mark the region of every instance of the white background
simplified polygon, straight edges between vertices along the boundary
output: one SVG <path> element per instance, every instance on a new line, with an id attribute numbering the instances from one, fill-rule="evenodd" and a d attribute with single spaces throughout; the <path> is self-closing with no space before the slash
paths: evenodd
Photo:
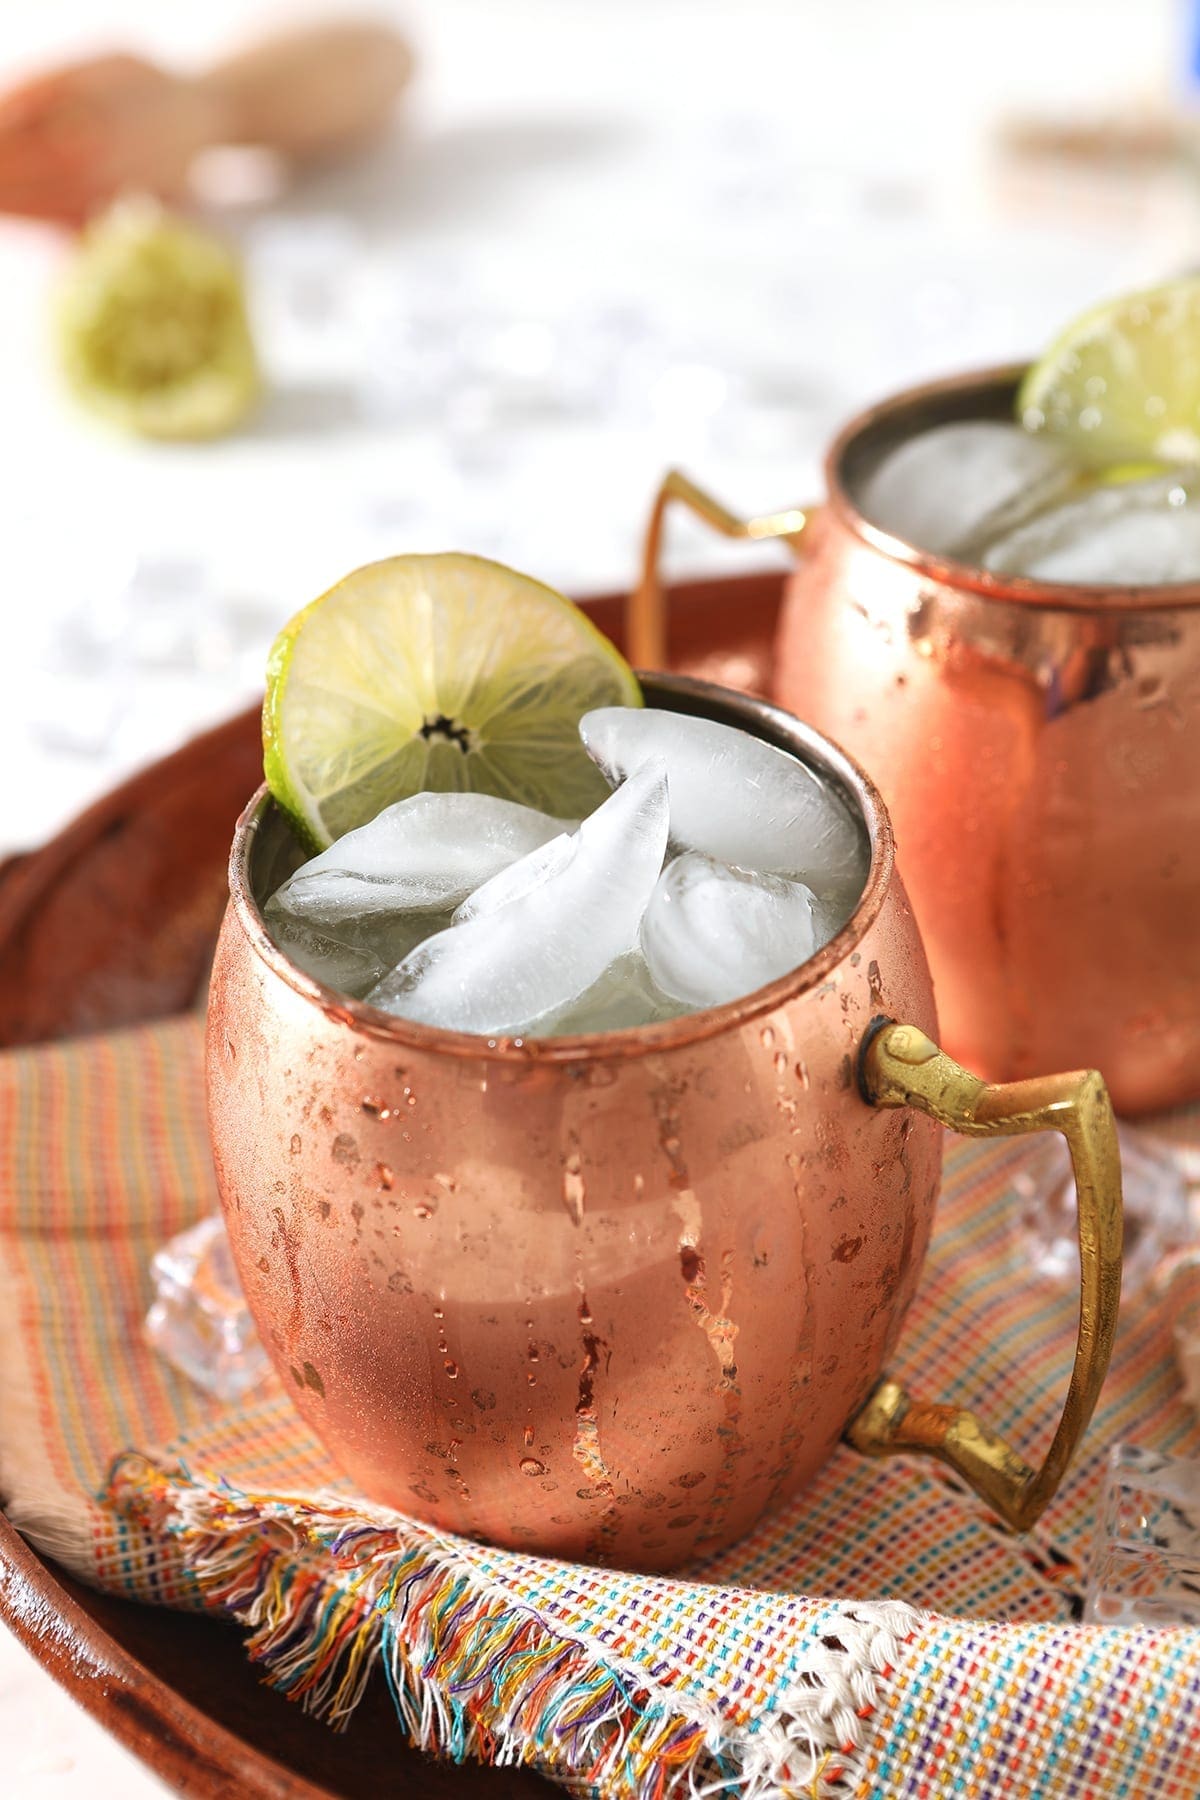
<path id="1" fill-rule="evenodd" d="M 290 613 L 357 562 L 394 550 L 456 547 L 494 553 L 576 593 L 625 583 L 657 474 L 679 460 L 738 506 L 770 508 L 818 494 L 821 447 L 835 424 L 861 403 L 921 377 L 1027 355 L 1092 298 L 1200 262 L 1200 175 L 1082 181 L 1067 170 L 1017 177 L 997 151 L 997 129 L 1014 115 L 1149 111 L 1190 97 L 1179 71 L 1182 8 L 1160 0 L 776 0 L 417 0 L 395 11 L 417 43 L 421 69 L 396 139 L 355 169 L 328 174 L 288 200 L 281 226 L 245 203 L 222 220 L 249 252 L 273 393 L 253 427 L 216 447 L 128 445 L 86 422 L 59 396 L 47 344 L 46 306 L 67 249 L 54 231 L 0 223 L 0 613 L 7 679 L 0 714 L 0 851 L 38 841 L 121 775 L 254 696 L 268 639 Z M 0 1636 L 0 1795 L 5 1800 L 139 1800 L 158 1786 L 73 1706 L 13 1641 Z M 56 55 L 127 43 L 170 60 L 199 62 L 272 18 L 242 3 L 42 0 L 0 13 L 0 75 L 25 71 Z M 725 566 L 731 552 L 681 528 L 676 553 L 690 566 Z M 315 279 L 324 293 L 324 329 L 297 320 L 296 291 Z M 482 364 L 464 381 L 456 346 Z"/>

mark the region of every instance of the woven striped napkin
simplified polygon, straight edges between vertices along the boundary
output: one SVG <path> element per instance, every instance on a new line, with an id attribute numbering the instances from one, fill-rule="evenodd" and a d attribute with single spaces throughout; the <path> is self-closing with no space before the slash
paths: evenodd
<path id="1" fill-rule="evenodd" d="M 652 1800 L 678 1792 L 776 1796 L 1139 1796 L 1191 1800 L 1200 1792 L 1200 1631 L 1081 1627 L 1082 1575 L 1107 1449 L 1120 1438 L 1180 1454 L 1200 1454 L 1200 1430 L 1182 1403 L 1165 1322 L 1148 1302 L 1127 1306 L 1108 1383 L 1080 1461 L 1034 1534 L 1017 1541 L 997 1530 L 979 1503 L 929 1465 L 900 1459 L 876 1464 L 839 1449 L 811 1489 L 686 1580 L 625 1575 L 489 1549 L 364 1503 L 342 1484 L 272 1378 L 234 1410 L 206 1399 L 162 1365 L 141 1339 L 153 1249 L 216 1206 L 204 1121 L 199 1024 L 185 1019 L 0 1057 L 0 1392 L 0 1484 L 11 1516 L 32 1541 L 91 1583 L 147 1602 L 234 1613 L 271 1682 L 336 1725 L 346 1725 L 368 1681 L 385 1680 L 411 1741 L 453 1757 L 534 1764 L 562 1782 Z M 1019 1441 L 1050 1418 L 1071 1364 L 1076 1302 L 1030 1276 L 1013 1235 L 1012 1187 L 1028 1144 L 950 1140 L 934 1248 L 895 1363 L 897 1373 L 974 1404 Z"/>

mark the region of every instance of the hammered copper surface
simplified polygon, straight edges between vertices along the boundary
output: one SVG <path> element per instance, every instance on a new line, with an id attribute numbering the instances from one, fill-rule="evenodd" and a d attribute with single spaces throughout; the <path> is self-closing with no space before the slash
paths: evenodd
<path id="1" fill-rule="evenodd" d="M 816 734 L 759 703 L 666 679 L 647 685 L 651 702 L 710 712 L 773 737 L 830 770 L 868 822 L 874 854 L 866 893 L 852 922 L 814 961 L 755 996 L 703 1015 L 608 1038 L 496 1043 L 415 1026 L 338 997 L 298 973 L 268 941 L 258 913 L 280 820 L 261 794 L 240 823 L 232 861 L 233 896 L 214 963 L 209 1035 L 210 1104 L 218 1175 L 238 1267 L 263 1338 L 306 1419 L 354 1481 L 373 1497 L 457 1531 L 574 1557 L 661 1569 L 725 1544 L 817 1471 L 875 1382 L 896 1336 L 924 1259 L 940 1172 L 940 1130 L 929 1117 L 873 1110 L 860 1095 L 854 1070 L 864 1032 L 881 1013 L 935 1030 L 928 968 L 894 862 L 887 818 L 861 772 Z"/>
<path id="2" fill-rule="evenodd" d="M 491 1800 L 532 1800 L 549 1787 L 530 1770 L 438 1763 L 405 1745 L 383 1686 L 370 1690 L 345 1735 L 338 1735 L 262 1684 L 236 1627 L 126 1601 L 86 1588 L 28 1547 L 0 1511 L 0 1617 L 36 1659 L 174 1791 L 220 1800 L 371 1800 L 396 1786 L 420 1800 L 491 1796 Z M 191 1004 L 206 971 L 227 888 L 228 841 L 262 758 L 257 706 L 136 775 L 90 808 L 48 844 L 0 868 L 0 1046 L 32 1042 L 159 1017 Z M 675 589 L 678 666 L 765 690 L 780 588 L 778 578 L 760 575 Z M 585 603 L 600 627 L 620 641 L 623 596 Z"/>
<path id="3" fill-rule="evenodd" d="M 1139 590 L 1070 587 L 986 574 L 916 552 L 864 523 L 852 504 L 855 483 L 889 447 L 918 428 L 954 417 L 1011 416 L 1016 370 L 937 384 L 891 400 L 853 422 L 833 447 L 827 464 L 828 502 L 811 521 L 784 604 L 773 689 L 781 701 L 842 743 L 878 781 L 893 821 L 900 858 L 933 970 L 943 1042 L 954 1055 L 993 1080 L 1010 1080 L 1055 1067 L 1096 1066 L 1120 1111 L 1151 1111 L 1200 1095 L 1200 587 Z"/>

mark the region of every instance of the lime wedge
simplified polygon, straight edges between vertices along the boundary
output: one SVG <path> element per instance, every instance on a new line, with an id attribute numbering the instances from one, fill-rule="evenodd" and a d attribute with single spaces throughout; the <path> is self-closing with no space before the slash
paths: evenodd
<path id="1" fill-rule="evenodd" d="M 296 616 L 280 633 L 270 655 L 263 721 L 266 777 L 274 795 L 306 840 L 320 848 L 373 818 L 384 806 L 420 791 L 474 791 L 511 799 L 566 819 L 585 816 L 609 794 L 607 783 L 584 749 L 577 726 L 583 714 L 600 705 L 641 705 L 638 681 L 617 651 L 576 606 L 552 589 L 487 559 L 452 553 L 395 557 L 358 569 Z"/>
<path id="2" fill-rule="evenodd" d="M 172 439 L 203 439 L 231 430 L 259 397 L 260 381 L 238 261 L 220 241 L 147 201 L 125 201 L 88 227 L 62 288 L 58 319 L 60 356 L 67 379 L 79 400 L 115 423 L 144 436 Z"/>
<path id="3" fill-rule="evenodd" d="M 1200 278 L 1185 278 L 1104 303 L 1074 321 L 1026 375 L 1017 396 L 1017 416 L 1028 430 L 1049 432 L 1063 439 L 1075 456 L 1091 467 L 1148 461 L 1174 463 L 1200 460 Z"/>

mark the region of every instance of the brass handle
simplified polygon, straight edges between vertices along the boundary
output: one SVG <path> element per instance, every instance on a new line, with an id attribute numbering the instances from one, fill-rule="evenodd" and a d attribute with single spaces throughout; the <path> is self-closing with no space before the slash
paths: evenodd
<path id="1" fill-rule="evenodd" d="M 798 551 L 816 508 L 797 508 L 741 519 L 678 470 L 669 471 L 660 485 L 645 533 L 640 581 L 626 602 L 626 649 L 635 668 L 653 670 L 667 667 L 667 617 L 660 572 L 661 547 L 666 512 L 672 501 L 681 504 L 727 538 L 748 540 L 785 539 Z"/>
<path id="2" fill-rule="evenodd" d="M 912 1106 L 962 1134 L 985 1136 L 1059 1130 L 1068 1142 L 1076 1186 L 1081 1267 L 1081 1302 L 1074 1365 L 1059 1425 L 1041 1468 L 1031 1468 L 1013 1448 L 966 1409 L 914 1399 L 892 1378 L 884 1376 L 846 1431 L 850 1443 L 865 1454 L 927 1453 L 948 1464 L 1017 1532 L 1029 1528 L 1053 1497 L 1094 1409 L 1109 1364 L 1120 1298 L 1122 1229 L 1121 1172 L 1114 1116 L 1105 1084 L 1097 1071 L 1085 1071 L 991 1086 L 959 1066 L 915 1027 L 882 1020 L 862 1045 L 859 1079 L 868 1101 L 882 1107 Z"/>

